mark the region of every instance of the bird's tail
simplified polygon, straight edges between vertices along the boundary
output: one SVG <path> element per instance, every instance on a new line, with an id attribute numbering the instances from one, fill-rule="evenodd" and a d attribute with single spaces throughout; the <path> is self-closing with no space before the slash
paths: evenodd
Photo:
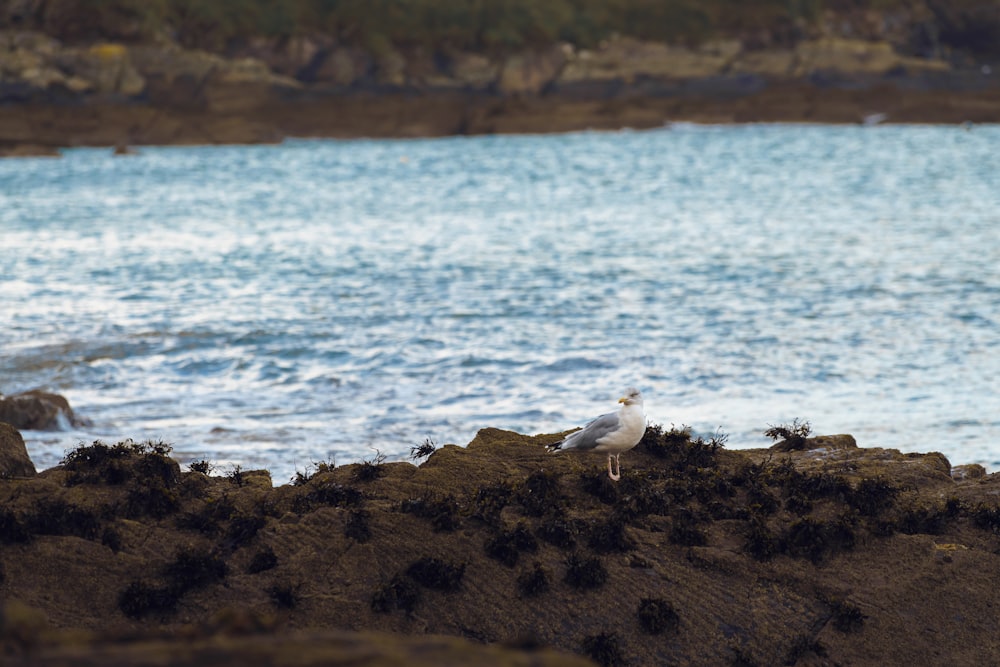
<path id="1" fill-rule="evenodd" d="M 545 446 L 548 452 L 553 453 L 560 451 L 565 441 L 561 439 L 561 441 Z"/>

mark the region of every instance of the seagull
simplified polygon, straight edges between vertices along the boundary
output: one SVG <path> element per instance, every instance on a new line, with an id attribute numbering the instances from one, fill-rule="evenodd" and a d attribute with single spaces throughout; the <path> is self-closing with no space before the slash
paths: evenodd
<path id="1" fill-rule="evenodd" d="M 548 446 L 549 451 L 569 450 L 608 453 L 608 477 L 614 481 L 620 480 L 620 454 L 635 447 L 643 437 L 646 427 L 642 394 L 638 389 L 630 387 L 618 401 L 622 405 L 617 412 L 605 414 L 591 421 L 584 427 L 558 442 Z M 615 460 L 616 470 L 612 471 L 612 456 Z"/>

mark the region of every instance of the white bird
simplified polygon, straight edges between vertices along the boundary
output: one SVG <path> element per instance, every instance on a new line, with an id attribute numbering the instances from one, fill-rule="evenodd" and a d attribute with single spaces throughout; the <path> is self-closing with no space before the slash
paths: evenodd
<path id="1" fill-rule="evenodd" d="M 615 482 L 620 479 L 620 454 L 635 447 L 643 437 L 646 427 L 646 421 L 643 409 L 643 396 L 637 388 L 629 388 L 618 402 L 622 404 L 618 412 L 605 414 L 593 420 L 580 430 L 573 433 L 562 440 L 549 446 L 549 451 L 569 450 L 608 453 L 608 477 Z M 615 461 L 616 471 L 612 471 L 612 457 Z"/>

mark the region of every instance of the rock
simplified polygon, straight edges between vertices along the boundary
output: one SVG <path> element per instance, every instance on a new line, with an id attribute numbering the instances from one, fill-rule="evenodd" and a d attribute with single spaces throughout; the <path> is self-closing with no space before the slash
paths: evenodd
<path id="1" fill-rule="evenodd" d="M 67 424 L 77 424 L 85 422 L 76 418 L 66 398 L 60 395 L 37 390 L 32 390 L 12 395 L 0 396 L 0 421 L 9 423 L 15 428 L 23 430 L 49 430 L 58 429 Z"/>
<path id="2" fill-rule="evenodd" d="M 954 480 L 959 481 L 966 480 L 981 479 L 986 476 L 986 470 L 981 464 L 964 464 L 951 467 L 951 476 Z"/>
<path id="3" fill-rule="evenodd" d="M 80 49 L 65 49 L 56 56 L 55 61 L 61 70 L 68 74 L 66 86 L 77 93 L 91 92 L 107 95 L 117 95 L 128 98 L 137 97 L 145 91 L 146 82 L 132 64 L 128 48 L 120 44 L 104 43 Z"/>
<path id="4" fill-rule="evenodd" d="M 264 489 L 271 489 L 273 485 L 271 475 L 268 470 L 251 470 L 249 471 L 241 471 L 242 483 L 248 485 Z"/>
<path id="5" fill-rule="evenodd" d="M 65 85 L 68 77 L 53 64 L 52 59 L 60 47 L 59 42 L 38 33 L 0 32 L 0 102 L 12 102 L 42 99 L 48 96 L 50 87 Z"/>
<path id="6" fill-rule="evenodd" d="M 450 54 L 450 63 L 447 70 L 451 77 L 462 87 L 474 90 L 483 90 L 493 85 L 497 78 L 499 71 L 499 65 L 481 54 L 462 52 Z"/>
<path id="7" fill-rule="evenodd" d="M 858 448 L 855 438 L 849 434 L 840 434 L 838 435 L 817 436 L 810 438 L 806 438 L 803 448 L 808 450 L 823 449 L 837 450 Z"/>
<path id="8" fill-rule="evenodd" d="M 420 47 L 394 51 L 402 59 L 396 66 L 401 66 L 402 88 L 412 90 L 421 90 L 427 88 L 427 79 L 433 78 L 439 74 L 439 64 L 432 53 Z"/>
<path id="9" fill-rule="evenodd" d="M 714 42 L 701 49 L 693 49 L 671 46 L 663 43 L 642 41 L 631 38 L 619 38 L 610 41 L 597 50 L 580 50 L 566 65 L 559 77 L 559 84 L 566 85 L 593 82 L 620 81 L 630 84 L 641 78 L 668 79 L 672 80 L 715 77 L 721 75 L 739 51 L 734 42 Z"/>
<path id="10" fill-rule="evenodd" d="M 48 146 L 36 144 L 26 144 L 18 143 L 10 146 L 4 146 L 0 145 L 0 157 L 61 157 L 62 153 L 59 149 L 53 146 Z"/>
<path id="11" fill-rule="evenodd" d="M 247 667 L 321 667 L 329 665 L 351 665 L 357 667 L 437 667 L 443 665 L 475 665 L 479 667 L 593 667 L 594 663 L 586 658 L 559 651 L 491 645 L 470 639 L 439 636 L 407 636 L 386 632 L 355 632 L 317 629 L 276 635 L 262 633 L 258 625 L 212 635 L 177 639 L 150 638 L 138 641 L 134 638 L 128 642 L 101 641 L 88 646 L 74 645 L 69 641 L 62 647 L 31 651 L 31 664 L 40 667 L 60 667 L 70 664 L 80 667 L 123 667 L 152 664 L 157 662 L 198 667 L 223 663 L 243 665 Z M 33 641 L 21 645 L 35 647 L 40 633 L 33 624 L 21 632 Z"/>
<path id="12" fill-rule="evenodd" d="M 276 90 L 296 90 L 302 86 L 293 79 L 273 74 L 262 61 L 251 58 L 230 61 L 220 61 L 205 80 L 202 92 L 209 111 L 224 114 L 254 110 L 264 105 L 271 100 Z"/>
<path id="13" fill-rule="evenodd" d="M 374 61 L 366 52 L 355 48 L 336 48 L 326 53 L 321 59 L 310 79 L 314 82 L 332 84 L 336 86 L 348 87 L 370 76 L 374 67 Z"/>
<path id="14" fill-rule="evenodd" d="M 406 59 L 397 49 L 387 48 L 376 53 L 375 60 L 375 80 L 377 84 L 392 87 L 404 87 L 407 82 L 406 70 L 408 65 Z"/>
<path id="15" fill-rule="evenodd" d="M 806 449 L 777 456 L 770 449 L 730 451 L 680 434 L 648 431 L 643 443 L 627 453 L 621 482 L 608 481 L 602 455 L 567 457 L 545 451 L 558 434 L 532 436 L 484 428 L 468 446 L 443 445 L 418 467 L 406 462 L 329 467 L 292 485 L 269 488 L 266 476 L 183 473 L 159 450 L 129 442 L 112 447 L 82 447 L 67 454 L 65 464 L 27 480 L 0 480 L 3 539 L 17 544 L 0 550 L 4 595 L 46 621 L 43 632 L 26 632 L 32 652 L 0 632 L 3 654 L 30 665 L 167 663 L 273 665 L 374 664 L 574 664 L 570 651 L 609 664 L 923 664 L 929 654 L 942 664 L 995 664 L 1000 647 L 990 642 L 1000 595 L 996 548 L 1000 475 L 955 481 L 943 456 L 858 447 L 850 436 L 817 436 Z M 544 647 L 526 655 L 508 645 Z"/>
<path id="16" fill-rule="evenodd" d="M 895 449 L 850 446 L 855 441 L 851 435 L 825 436 L 806 439 L 807 446 L 800 450 L 787 450 L 783 455 L 788 457 L 798 469 L 809 473 L 836 472 L 853 481 L 869 478 L 886 477 L 903 486 L 913 489 L 930 489 L 946 487 L 953 482 L 950 461 L 940 452 L 918 453 L 903 453 Z M 774 448 L 764 450 L 750 450 L 750 456 L 758 460 L 765 451 L 767 456 L 773 456 Z M 817 441 L 826 442 L 824 446 L 817 446 Z"/>
<path id="17" fill-rule="evenodd" d="M 31 31 L 0 31 L 0 50 L 15 51 L 24 51 L 50 57 L 56 54 L 63 47 L 60 41 L 43 33 Z"/>
<path id="18" fill-rule="evenodd" d="M 729 71 L 734 74 L 753 74 L 772 79 L 802 78 L 822 74 L 834 74 L 847 77 L 864 76 L 885 76 L 897 72 L 920 73 L 949 71 L 950 65 L 943 60 L 909 57 L 898 54 L 889 42 L 827 37 L 819 39 L 800 42 L 793 50 L 751 50 L 742 52 L 733 59 Z"/>
<path id="19" fill-rule="evenodd" d="M 294 79 L 274 74 L 262 61 L 252 58 L 230 60 L 203 51 L 185 50 L 171 46 L 140 46 L 129 50 L 136 68 L 147 80 L 147 98 L 152 104 L 177 109 L 197 109 L 222 114 L 249 111 L 259 108 L 283 92 L 301 89 L 301 84 Z"/>
<path id="20" fill-rule="evenodd" d="M 834 72 L 842 74 L 869 75 L 884 75 L 899 68 L 938 71 L 944 71 L 950 67 L 943 61 L 912 58 L 905 58 L 899 55 L 888 42 L 835 38 L 824 38 L 801 42 L 795 49 L 795 64 L 791 73 L 796 76 L 806 76 L 820 72 Z"/>
<path id="21" fill-rule="evenodd" d="M 262 37 L 252 38 L 246 46 L 233 55 L 237 57 L 250 57 L 261 60 L 275 73 L 284 76 L 296 78 L 305 81 L 314 80 L 308 73 L 318 58 L 334 47 L 334 39 L 325 35 L 298 35 L 285 39 Z"/>
<path id="22" fill-rule="evenodd" d="M 95 93 L 133 98 L 143 94 L 146 82 L 132 65 L 128 48 L 120 44 L 104 43 L 82 48 L 65 48 L 58 41 L 33 33 L 0 33 L 0 98 L 37 98 L 53 102 L 59 101 L 59 95 L 67 93 L 77 96 Z"/>
<path id="23" fill-rule="evenodd" d="M 19 431 L 8 423 L 0 421 L 0 478 L 6 479 L 13 477 L 31 477 L 36 474 L 36 470 L 29 456 L 23 439 Z"/>
<path id="24" fill-rule="evenodd" d="M 48 620 L 44 612 L 36 608 L 31 607 L 17 600 L 5 600 L 0 607 L 0 639 L 2 643 L 22 650 L 34 648 L 39 644 L 44 634 L 50 629 Z"/>
<path id="25" fill-rule="evenodd" d="M 784 78 L 790 76 L 796 63 L 794 53 L 786 50 L 756 50 L 742 53 L 731 63 L 730 72 L 734 74 L 752 74 L 770 78 Z"/>
<path id="26" fill-rule="evenodd" d="M 504 95 L 538 94 L 555 80 L 567 61 L 573 49 L 562 45 L 556 45 L 544 50 L 528 51 L 508 57 L 503 63 L 497 83 L 497 90 Z"/>

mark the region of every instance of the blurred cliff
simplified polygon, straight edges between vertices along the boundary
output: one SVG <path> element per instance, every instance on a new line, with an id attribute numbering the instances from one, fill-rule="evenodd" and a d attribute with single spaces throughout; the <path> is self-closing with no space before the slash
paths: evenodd
<path id="1" fill-rule="evenodd" d="M 986 122 L 1000 117 L 1000 1 L 881 0 L 707 1 L 597 0 L 484 0 L 472 3 L 458 0 L 233 0 L 205 3 L 188 0 L 8 0 L 0 4 L 0 146 L 271 141 L 290 135 L 347 136 L 403 136 L 655 126 L 670 120 L 744 121 L 789 120 L 856 122 L 875 117 L 893 121 Z"/>

